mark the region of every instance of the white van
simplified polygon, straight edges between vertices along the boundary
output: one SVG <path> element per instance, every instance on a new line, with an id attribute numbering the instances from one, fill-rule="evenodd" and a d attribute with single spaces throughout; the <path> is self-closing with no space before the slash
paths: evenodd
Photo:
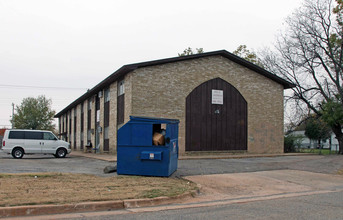
<path id="1" fill-rule="evenodd" d="M 51 154 L 58 158 L 62 158 L 71 152 L 71 148 L 69 143 L 58 139 L 51 131 L 35 130 L 27 130 L 11 129 L 5 131 L 4 137 L 2 143 L 2 149 L 5 153 L 12 154 L 13 158 L 19 159 L 23 157 L 24 154 Z"/>

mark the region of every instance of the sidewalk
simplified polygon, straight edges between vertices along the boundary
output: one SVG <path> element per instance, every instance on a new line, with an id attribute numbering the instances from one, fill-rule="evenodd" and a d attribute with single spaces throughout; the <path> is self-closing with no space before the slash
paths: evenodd
<path id="1" fill-rule="evenodd" d="M 65 213 L 88 212 L 127 209 L 141 207 L 146 207 L 180 203 L 180 204 L 186 201 L 191 201 L 195 204 L 199 204 L 194 202 L 195 200 L 194 196 L 199 194 L 201 189 L 182 194 L 178 196 L 170 197 L 160 197 L 149 199 L 150 198 L 142 199 L 133 199 L 113 201 L 84 202 L 73 204 L 67 204 L 33 205 L 10 207 L 0 207 L 0 218 L 7 217 L 16 217 L 20 218 L 26 216 L 43 215 L 47 215 Z M 232 154 L 220 152 L 216 154 L 210 152 L 208 153 L 203 153 L 196 155 L 184 155 L 179 157 L 180 160 L 205 159 L 234 159 L 243 158 L 266 157 L 291 156 L 301 156 L 312 155 L 314 154 L 300 153 L 274 154 Z M 73 151 L 70 155 L 70 157 L 85 157 L 112 162 L 117 161 L 117 156 L 103 153 L 103 154 L 86 153 L 79 151 Z M 232 181 L 233 180 L 227 181 L 225 179 L 224 183 Z M 211 181 L 213 176 L 214 175 L 210 175 Z M 229 176 L 234 174 L 225 174 Z M 242 185 L 240 181 L 238 185 Z M 285 184 L 289 186 L 289 183 Z M 245 176 L 249 174 L 244 174 Z"/>
<path id="2" fill-rule="evenodd" d="M 248 158 L 265 157 L 269 157 L 290 156 L 299 156 L 312 155 L 314 154 L 304 153 L 292 153 L 270 154 L 251 154 L 247 153 L 239 154 L 221 153 L 215 154 L 213 153 L 205 154 L 206 153 L 199 155 L 181 155 L 179 156 L 179 160 L 183 160 L 204 159 L 233 159 Z M 101 153 L 86 153 L 79 151 L 72 151 L 70 155 L 72 156 L 81 157 L 85 157 L 112 162 L 116 162 L 117 160 L 117 155 L 115 154 Z"/>

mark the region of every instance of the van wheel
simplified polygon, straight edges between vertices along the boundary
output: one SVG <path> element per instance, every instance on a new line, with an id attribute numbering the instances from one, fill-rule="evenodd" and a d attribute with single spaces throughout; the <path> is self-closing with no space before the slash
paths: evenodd
<path id="1" fill-rule="evenodd" d="M 59 158 L 64 158 L 66 156 L 67 152 L 64 148 L 59 148 L 56 152 L 56 157 Z"/>
<path id="2" fill-rule="evenodd" d="M 19 148 L 15 148 L 12 152 L 12 154 L 13 158 L 17 159 L 21 159 L 23 157 L 24 153 L 23 149 Z"/>

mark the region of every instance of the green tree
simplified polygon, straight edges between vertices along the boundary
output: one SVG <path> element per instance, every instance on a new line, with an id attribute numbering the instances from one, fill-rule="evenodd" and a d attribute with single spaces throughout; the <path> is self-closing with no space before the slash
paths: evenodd
<path id="1" fill-rule="evenodd" d="M 246 45 L 241 45 L 232 53 L 246 60 L 259 66 L 263 68 L 263 65 L 261 61 L 257 56 L 256 53 L 252 52 L 248 50 Z"/>
<path id="2" fill-rule="evenodd" d="M 342 14 L 343 4 L 342 0 L 337 0 L 335 8 L 332 0 L 305 0 L 302 7 L 298 8 L 286 21 L 286 26 L 285 30 L 279 37 L 274 51 L 269 51 L 265 52 L 263 62 L 266 69 L 292 82 L 296 86 L 292 88 L 292 92 L 286 99 L 291 101 L 294 107 L 291 111 L 296 112 L 313 113 L 320 117 L 324 114 L 330 114 L 325 112 L 334 103 L 337 109 L 343 108 L 343 99 L 336 99 L 336 96 L 343 97 L 343 47 Z M 343 145 L 342 120 L 338 120 L 334 122 L 327 122 L 335 134 L 339 144 L 340 153 L 343 153 Z M 323 120 L 331 119 L 338 119 L 331 117 L 323 117 Z M 328 102 L 328 107 L 324 108 Z"/>
<path id="3" fill-rule="evenodd" d="M 301 148 L 302 141 L 304 140 L 304 136 L 302 135 L 297 135 L 289 134 L 284 137 L 284 152 L 287 153 L 292 152 L 296 152 L 296 147 L 299 148 Z"/>
<path id="4" fill-rule="evenodd" d="M 46 99 L 43 95 L 36 98 L 30 97 L 23 99 L 21 105 L 15 107 L 16 111 L 12 118 L 11 122 L 14 128 L 21 129 L 32 129 L 49 130 L 54 131 L 53 118 L 56 112 L 53 110 L 51 110 L 51 103 L 52 103 L 51 99 Z"/>
<path id="5" fill-rule="evenodd" d="M 204 48 L 196 48 L 196 52 L 193 52 L 193 49 L 189 47 L 185 49 L 181 54 L 179 52 L 178 55 L 179 57 L 184 56 L 196 54 L 200 54 L 204 52 L 203 49 Z"/>
<path id="6" fill-rule="evenodd" d="M 329 126 L 321 119 L 319 118 L 311 117 L 306 121 L 305 134 L 309 139 L 316 140 L 318 144 L 319 147 L 321 147 L 321 141 L 324 140 L 328 139 L 331 135 L 331 130 Z"/>
<path id="7" fill-rule="evenodd" d="M 333 98 L 323 102 L 321 106 L 322 110 L 321 112 L 323 120 L 331 127 L 332 131 L 336 134 L 341 132 L 341 126 L 343 123 L 343 109 L 342 102 L 338 99 L 340 98 Z M 342 151 L 340 148 L 340 152 L 342 153 Z"/>
<path id="8" fill-rule="evenodd" d="M 334 127 L 340 124 L 343 124 L 343 108 L 340 102 L 340 101 L 331 99 L 322 104 L 322 117 L 323 119 L 329 126 Z"/>

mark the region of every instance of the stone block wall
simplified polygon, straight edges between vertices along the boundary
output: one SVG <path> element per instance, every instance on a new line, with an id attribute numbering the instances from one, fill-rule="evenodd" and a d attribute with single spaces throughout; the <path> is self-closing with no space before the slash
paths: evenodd
<path id="1" fill-rule="evenodd" d="M 183 61 L 139 68 L 127 74 L 124 79 L 125 93 L 125 97 L 124 124 L 128 121 L 130 115 L 155 117 L 174 118 L 180 120 L 179 131 L 179 142 L 180 154 L 185 153 L 185 133 L 186 129 L 185 124 L 186 118 L 186 98 L 196 87 L 205 82 L 218 77 L 228 82 L 240 92 L 247 102 L 248 106 L 248 153 L 283 153 L 283 86 L 264 76 L 221 56 L 212 56 Z M 109 153 L 115 153 L 117 149 L 117 105 L 118 82 L 113 82 L 110 86 L 110 112 L 109 135 L 110 142 Z M 77 134 L 74 138 L 74 109 L 69 110 L 60 120 L 63 118 L 66 126 L 66 114 L 68 114 L 68 141 L 70 141 L 74 149 L 73 142 L 76 137 L 77 149 L 80 149 L 81 121 L 81 103 L 77 107 Z M 100 121 L 103 131 L 100 135 L 100 150 L 103 151 L 104 121 L 104 96 L 100 100 Z M 91 127 L 94 131 L 91 136 L 91 141 L 95 146 L 95 118 L 96 112 L 95 99 L 93 95 L 91 99 L 92 110 L 91 121 Z M 84 144 L 88 143 L 87 142 L 88 99 L 84 101 Z M 72 129 L 71 138 L 69 135 L 69 115 L 71 110 L 72 120 Z"/>
<path id="2" fill-rule="evenodd" d="M 186 98 L 191 91 L 201 84 L 211 79 L 219 77 L 231 84 L 241 93 L 248 103 L 248 153 L 279 153 L 283 152 L 283 86 L 262 75 L 220 56 L 214 56 L 196 59 L 140 68 L 131 73 L 130 79 L 131 99 L 131 106 L 126 110 L 125 114 L 144 116 L 157 117 L 175 118 L 180 120 L 179 131 L 179 141 L 180 153 L 185 153 L 185 134 Z M 129 94 L 128 93 L 125 86 L 125 95 Z"/>
<path id="3" fill-rule="evenodd" d="M 125 92 L 124 111 L 124 124 L 129 121 L 129 116 L 132 115 L 132 95 L 134 95 L 132 86 L 133 82 L 132 83 L 133 76 L 132 78 L 132 73 L 129 73 L 125 76 L 124 81 Z"/>
<path id="4" fill-rule="evenodd" d="M 116 149 L 117 143 L 117 82 L 110 84 L 110 112 L 109 135 L 109 152 L 113 154 L 114 153 L 117 151 L 117 147 Z"/>

